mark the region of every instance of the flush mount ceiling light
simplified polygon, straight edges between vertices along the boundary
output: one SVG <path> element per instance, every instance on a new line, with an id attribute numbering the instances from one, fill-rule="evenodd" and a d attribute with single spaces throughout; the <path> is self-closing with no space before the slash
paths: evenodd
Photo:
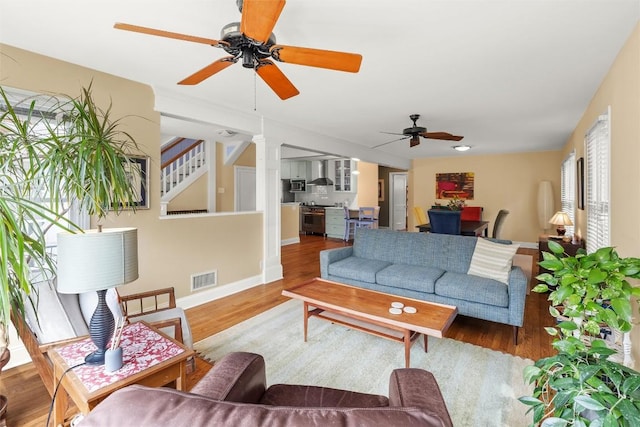
<path id="1" fill-rule="evenodd" d="M 452 147 L 456 150 L 458 151 L 462 151 L 461 152 L 469 150 L 471 147 L 472 146 L 464 145 L 457 145 Z"/>
<path id="2" fill-rule="evenodd" d="M 225 129 L 222 129 L 217 132 L 219 136 L 228 137 L 235 135 L 236 135 L 237 132 Z"/>

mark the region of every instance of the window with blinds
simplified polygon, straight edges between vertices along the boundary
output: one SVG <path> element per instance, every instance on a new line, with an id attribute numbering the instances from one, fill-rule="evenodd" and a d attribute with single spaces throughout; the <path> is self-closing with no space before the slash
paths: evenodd
<path id="1" fill-rule="evenodd" d="M 587 225 L 586 246 L 587 252 L 591 253 L 602 247 L 610 246 L 610 144 L 610 106 L 606 113 L 598 117 L 596 122 L 587 133 L 585 139 L 586 167 L 586 195 Z"/>
<path id="2" fill-rule="evenodd" d="M 568 214 L 573 224 L 575 224 L 576 176 L 576 165 L 575 152 L 572 152 L 563 162 L 561 166 L 561 211 L 562 211 Z M 568 235 L 574 234 L 574 226 L 565 226 Z"/>

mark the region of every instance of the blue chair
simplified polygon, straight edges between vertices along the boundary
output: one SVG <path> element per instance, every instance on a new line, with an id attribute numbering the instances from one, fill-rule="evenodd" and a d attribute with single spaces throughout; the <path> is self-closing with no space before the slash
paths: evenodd
<path id="1" fill-rule="evenodd" d="M 461 234 L 461 211 L 456 211 L 440 209 L 430 209 L 428 212 L 430 228 L 431 233 L 459 235 Z"/>

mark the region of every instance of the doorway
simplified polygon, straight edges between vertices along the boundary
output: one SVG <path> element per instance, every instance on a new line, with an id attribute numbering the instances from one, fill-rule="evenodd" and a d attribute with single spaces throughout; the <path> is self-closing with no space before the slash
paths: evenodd
<path id="1" fill-rule="evenodd" d="M 395 172 L 389 174 L 389 178 L 390 196 L 389 200 L 390 204 L 390 214 L 389 223 L 392 230 L 407 231 L 407 190 L 408 174 L 404 172 L 401 173 Z"/>
<path id="2" fill-rule="evenodd" d="M 255 167 L 235 166 L 234 169 L 234 187 L 235 191 L 234 198 L 234 209 L 236 212 L 247 211 L 256 211 L 256 172 Z"/>

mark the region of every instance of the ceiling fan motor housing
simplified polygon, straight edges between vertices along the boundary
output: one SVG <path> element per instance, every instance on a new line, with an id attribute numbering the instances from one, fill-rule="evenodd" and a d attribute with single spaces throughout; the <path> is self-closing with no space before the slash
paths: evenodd
<path id="1" fill-rule="evenodd" d="M 403 132 L 404 135 L 416 135 L 427 131 L 428 130 L 424 127 L 415 126 L 413 127 L 404 129 Z"/>
<path id="2" fill-rule="evenodd" d="M 261 59 L 271 56 L 269 49 L 276 44 L 276 37 L 272 32 L 266 43 L 261 43 L 253 41 L 243 35 L 240 30 L 240 22 L 233 22 L 224 26 L 221 31 L 221 35 L 220 39 L 229 44 L 221 46 L 226 52 L 237 57 L 243 56 L 243 66 L 246 68 L 254 68 L 256 62 Z"/>

